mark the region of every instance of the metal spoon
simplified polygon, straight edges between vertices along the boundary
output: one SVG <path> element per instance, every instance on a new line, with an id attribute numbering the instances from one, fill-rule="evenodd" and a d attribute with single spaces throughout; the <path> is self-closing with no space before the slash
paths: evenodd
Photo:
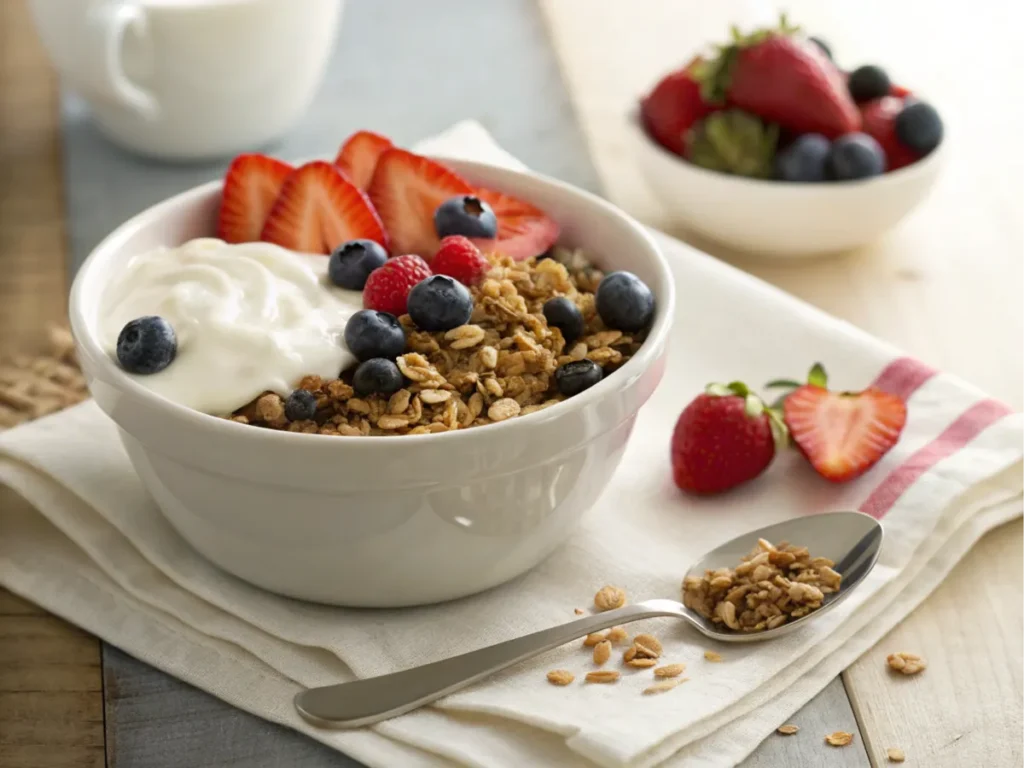
<path id="1" fill-rule="evenodd" d="M 712 639 L 725 642 L 753 642 L 773 639 L 795 630 L 836 606 L 860 584 L 876 563 L 881 548 L 883 529 L 875 519 L 859 512 L 834 512 L 794 519 L 746 533 L 718 547 L 692 566 L 688 574 L 702 574 L 707 569 L 736 566 L 761 537 L 771 542 L 786 541 L 807 547 L 812 555 L 830 558 L 843 578 L 838 591 L 828 595 L 819 610 L 774 629 L 753 633 L 736 632 L 715 624 L 675 600 L 654 599 L 607 611 L 440 661 L 386 675 L 310 689 L 296 695 L 294 703 L 301 716 L 320 727 L 353 728 L 396 717 L 434 701 L 519 662 L 599 630 L 651 617 L 670 616 L 685 620 L 698 631 Z"/>

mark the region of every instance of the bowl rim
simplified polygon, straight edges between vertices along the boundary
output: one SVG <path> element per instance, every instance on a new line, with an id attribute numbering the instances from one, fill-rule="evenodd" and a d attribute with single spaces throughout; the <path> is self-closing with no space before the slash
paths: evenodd
<path id="1" fill-rule="evenodd" d="M 914 163 L 892 171 L 886 171 L 880 175 L 862 179 L 807 182 L 799 182 L 776 179 L 765 179 L 735 175 L 712 170 L 693 164 L 665 148 L 648 134 L 639 115 L 639 108 L 635 107 L 629 114 L 627 121 L 630 130 L 646 146 L 677 167 L 696 176 L 725 183 L 735 183 L 763 190 L 771 190 L 790 194 L 798 190 L 812 191 L 818 193 L 826 190 L 839 192 L 867 187 L 898 184 L 915 176 L 928 174 L 932 166 L 938 164 L 945 155 L 948 137 L 944 135 L 937 148 Z"/>
<path id="2" fill-rule="evenodd" d="M 301 433 L 258 428 L 189 408 L 155 393 L 125 373 L 110 357 L 99 342 L 94 324 L 86 321 L 83 312 L 86 286 L 106 285 L 108 279 L 92 274 L 107 253 L 118 250 L 129 236 L 181 206 L 193 204 L 222 189 L 223 179 L 219 178 L 190 188 L 148 207 L 118 225 L 94 247 L 77 271 L 70 290 L 68 314 L 72 333 L 80 350 L 107 383 L 140 399 L 146 406 L 198 433 L 217 432 L 225 438 L 235 437 L 281 447 L 311 445 L 314 439 L 341 446 L 356 444 L 367 448 L 400 439 L 402 445 L 432 444 L 473 439 L 508 439 L 541 424 L 558 420 L 614 394 L 616 386 L 634 380 L 655 362 L 666 345 L 666 340 L 674 319 L 676 297 L 673 277 L 666 258 L 647 228 L 616 206 L 593 193 L 546 175 L 488 163 L 432 154 L 432 158 L 465 170 L 471 177 L 475 171 L 512 178 L 523 177 L 560 195 L 575 198 L 591 209 L 591 215 L 609 216 L 619 220 L 646 252 L 660 285 L 652 287 L 656 297 L 655 316 L 646 339 L 636 354 L 622 366 L 590 388 L 555 406 L 478 429 L 461 429 L 438 433 L 394 436 L 376 435 L 340 440 L 345 436 Z M 488 182 L 501 189 L 501 179 Z"/>

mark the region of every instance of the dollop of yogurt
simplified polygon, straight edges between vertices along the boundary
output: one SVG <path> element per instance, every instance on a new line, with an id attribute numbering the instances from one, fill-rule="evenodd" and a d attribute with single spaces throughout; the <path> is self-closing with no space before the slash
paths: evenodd
<path id="1" fill-rule="evenodd" d="M 177 355 L 171 364 L 157 374 L 133 377 L 149 389 L 179 404 L 214 415 L 226 415 L 269 390 L 286 397 L 305 374 L 333 378 L 356 361 L 344 343 L 344 328 L 349 318 L 363 307 L 361 293 L 335 287 L 326 276 L 328 257 L 295 252 L 264 242 L 230 244 L 216 238 L 199 238 L 173 248 L 160 248 L 132 257 L 106 287 L 99 329 L 103 345 L 115 355 L 117 336 L 126 323 L 140 316 L 159 315 L 171 323 L 177 338 Z"/>

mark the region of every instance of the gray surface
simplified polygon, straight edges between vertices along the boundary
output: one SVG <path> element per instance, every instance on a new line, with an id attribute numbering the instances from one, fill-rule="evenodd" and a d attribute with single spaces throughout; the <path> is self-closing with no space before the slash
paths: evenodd
<path id="1" fill-rule="evenodd" d="M 348 0 L 335 56 L 318 100 L 302 125 L 281 143 L 264 149 L 282 158 L 332 157 L 342 139 L 358 127 L 377 130 L 406 145 L 469 116 L 480 120 L 503 145 L 535 169 L 592 190 L 598 185 L 538 11 L 532 0 L 386 0 Z M 298 734 L 256 718 L 141 663 L 113 647 L 103 647 L 108 764 L 112 768 L 201 768 L 223 766 L 311 768 L 358 766 L 351 760 Z M 104 235 L 124 220 L 165 197 L 218 176 L 227 162 L 190 166 L 168 165 L 132 156 L 108 144 L 91 126 L 80 102 L 69 95 L 64 102 L 64 151 L 72 271 Z M 796 738 L 769 737 L 748 764 L 752 766 L 868 766 L 862 745 L 833 751 L 822 745 L 823 734 L 840 729 L 853 730 L 853 716 L 840 681 L 835 682 L 793 719 L 805 728 Z"/>

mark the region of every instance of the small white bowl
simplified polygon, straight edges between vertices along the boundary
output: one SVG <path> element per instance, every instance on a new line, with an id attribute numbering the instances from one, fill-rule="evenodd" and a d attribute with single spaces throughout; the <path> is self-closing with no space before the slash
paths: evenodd
<path id="1" fill-rule="evenodd" d="M 941 168 L 943 145 L 913 165 L 866 180 L 842 182 L 799 183 L 753 179 L 707 170 L 676 156 L 651 139 L 634 118 L 628 128 L 635 157 L 648 183 L 674 221 L 711 240 L 740 251 L 775 258 L 799 259 L 848 251 L 874 241 L 897 224 L 928 195 Z"/>
<path id="2" fill-rule="evenodd" d="M 116 422 L 135 471 L 172 525 L 203 555 L 233 575 L 277 593 L 325 603 L 378 607 L 423 604 L 451 599 L 493 587 L 532 568 L 562 544 L 605 487 L 619 463 L 639 410 L 665 372 L 665 345 L 674 314 L 674 285 L 667 265 L 646 229 L 604 200 L 554 180 L 467 161 L 444 160 L 471 181 L 520 196 L 542 207 L 563 226 L 562 242 L 583 248 L 604 268 L 634 271 L 656 294 L 656 314 L 647 340 L 631 360 L 594 387 L 555 407 L 494 425 L 435 435 L 349 438 L 271 431 L 208 416 L 159 397 L 122 372 L 101 346 L 96 332 L 106 281 L 129 257 L 161 245 L 172 246 L 213 232 L 222 185 L 219 181 L 200 186 L 148 209 L 119 227 L 95 248 L 77 275 L 71 292 L 70 317 L 79 355 L 95 402 Z"/>

